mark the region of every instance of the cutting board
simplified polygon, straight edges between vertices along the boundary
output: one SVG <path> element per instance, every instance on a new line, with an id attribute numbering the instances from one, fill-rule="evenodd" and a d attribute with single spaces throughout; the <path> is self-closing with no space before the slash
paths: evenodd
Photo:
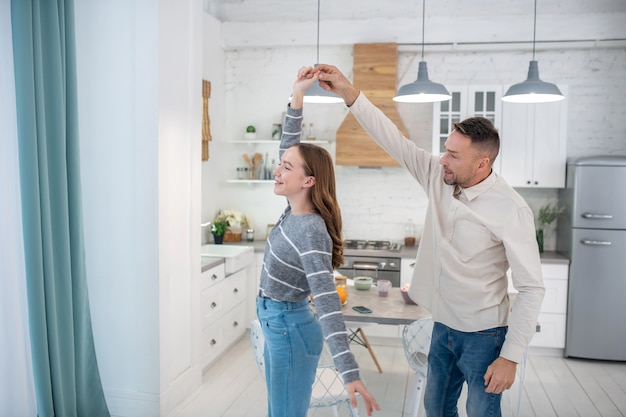
<path id="1" fill-rule="evenodd" d="M 405 136 L 408 136 L 396 107 L 396 103 L 392 100 L 396 92 L 398 55 L 396 43 L 376 43 L 374 44 L 355 44 L 353 70 L 354 75 L 353 84 L 367 96 L 369 100 L 391 119 Z M 365 166 L 400 166 L 397 162 L 371 139 L 352 114 L 349 113 L 337 131 L 336 140 L 336 165 Z"/>

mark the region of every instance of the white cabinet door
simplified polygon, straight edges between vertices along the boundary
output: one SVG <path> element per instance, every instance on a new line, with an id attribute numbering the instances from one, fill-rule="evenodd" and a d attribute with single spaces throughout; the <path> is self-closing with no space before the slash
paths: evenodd
<path id="1" fill-rule="evenodd" d="M 501 174 L 512 187 L 562 188 L 565 186 L 566 146 L 567 99 L 558 102 L 532 104 L 504 103 L 502 111 L 501 146 L 500 154 Z M 560 87 L 562 91 L 566 91 L 566 87 Z"/>

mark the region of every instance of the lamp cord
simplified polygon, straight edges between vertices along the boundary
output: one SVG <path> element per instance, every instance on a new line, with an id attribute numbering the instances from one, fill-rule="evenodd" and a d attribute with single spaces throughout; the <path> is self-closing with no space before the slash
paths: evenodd
<path id="1" fill-rule="evenodd" d="M 319 39 L 320 29 L 320 1 L 322 0 L 318 0 L 317 11 L 317 55 L 316 64 L 319 64 L 319 43 L 320 43 Z"/>
<path id="2" fill-rule="evenodd" d="M 537 0 L 535 0 L 534 5 L 534 18 L 533 37 L 533 62 L 535 59 L 535 47 L 536 33 L 536 29 L 537 9 Z"/>
<path id="3" fill-rule="evenodd" d="M 425 0 L 423 0 L 423 11 L 422 15 L 423 19 L 422 26 L 422 41 L 421 56 L 421 60 L 424 61 L 424 52 L 425 32 Z"/>

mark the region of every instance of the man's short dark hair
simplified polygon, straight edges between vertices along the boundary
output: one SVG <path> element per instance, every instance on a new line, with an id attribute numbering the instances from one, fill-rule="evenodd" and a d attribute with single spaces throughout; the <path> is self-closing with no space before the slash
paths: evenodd
<path id="1" fill-rule="evenodd" d="M 491 121 L 484 117 L 471 117 L 454 123 L 454 129 L 471 139 L 472 144 L 481 155 L 489 157 L 491 165 L 499 153 L 500 142 L 499 133 Z"/>

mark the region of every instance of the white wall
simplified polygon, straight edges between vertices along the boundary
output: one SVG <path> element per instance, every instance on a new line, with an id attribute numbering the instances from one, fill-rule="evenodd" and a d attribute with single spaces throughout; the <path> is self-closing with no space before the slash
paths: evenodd
<path id="1" fill-rule="evenodd" d="M 95 343 L 101 377 L 109 409 L 114 416 L 154 416 L 166 413 L 201 383 L 201 371 L 196 365 L 198 353 L 194 349 L 192 334 L 194 311 L 200 308 L 193 303 L 194 284 L 199 278 L 199 236 L 200 206 L 201 12 L 197 1 L 118 0 L 98 3 L 86 1 L 76 1 L 76 27 L 82 174 L 87 270 Z"/>
<path id="2" fill-rule="evenodd" d="M 271 185 L 250 186 L 226 184 L 226 180 L 235 177 L 235 167 L 242 165 L 241 153 L 256 149 L 226 144 L 227 140 L 240 139 L 246 125 L 255 124 L 261 138 L 269 138 L 271 124 L 279 121 L 295 73 L 300 66 L 314 64 L 315 47 L 302 32 L 288 26 L 268 23 L 225 23 L 222 35 L 228 48 L 226 52 L 225 127 L 215 152 L 219 152 L 222 165 L 219 178 L 211 178 L 221 186 L 221 207 L 242 210 L 251 218 L 254 228 L 260 231 L 275 220 L 284 207 L 284 201 L 273 196 Z M 541 79 L 568 86 L 569 113 L 568 122 L 568 157 L 596 154 L 626 154 L 626 126 L 619 121 L 626 112 L 626 85 L 619 81 L 626 78 L 626 50 L 611 43 L 590 43 L 569 45 L 560 43 L 539 46 L 536 53 Z M 362 169 L 351 167 L 336 167 L 336 175 L 344 222 L 344 237 L 352 238 L 402 239 L 405 222 L 410 218 L 418 222 L 423 221 L 426 203 L 424 193 L 410 177 L 398 168 Z M 529 44 L 483 47 L 431 47 L 425 55 L 431 80 L 446 84 L 500 84 L 507 86 L 525 80 L 532 55 Z M 320 61 L 335 64 L 350 77 L 352 68 L 352 45 L 343 43 L 348 39 L 355 42 L 389 42 L 394 21 L 386 20 L 386 31 L 369 30 L 365 34 L 363 23 L 356 21 L 328 22 L 325 28 L 332 28 L 333 40 L 321 34 Z M 323 139 L 333 140 L 346 111 L 344 105 L 306 105 L 304 118 L 314 122 Z M 411 138 L 422 144 L 429 142 L 431 133 L 431 104 L 402 105 L 399 109 Z M 598 39 L 609 35 L 626 39 L 625 31 L 608 15 L 575 17 L 586 29 L 575 34 L 577 40 L 585 36 Z M 428 41 L 437 42 L 441 36 L 448 40 L 474 40 L 474 33 L 479 33 L 481 40 L 499 40 L 486 38 L 485 24 L 474 30 L 475 24 L 459 18 L 449 25 L 428 24 L 438 27 Z M 398 86 L 415 80 L 419 58 L 419 48 L 404 46 L 399 49 Z M 556 190 L 520 190 L 533 209 L 538 209 L 546 200 L 556 198 Z M 566 39 L 573 32 L 551 25 L 543 36 L 550 39 Z M 524 35 L 489 31 L 508 40 L 528 38 Z M 554 240 L 548 234 L 545 247 L 552 250 Z"/>

